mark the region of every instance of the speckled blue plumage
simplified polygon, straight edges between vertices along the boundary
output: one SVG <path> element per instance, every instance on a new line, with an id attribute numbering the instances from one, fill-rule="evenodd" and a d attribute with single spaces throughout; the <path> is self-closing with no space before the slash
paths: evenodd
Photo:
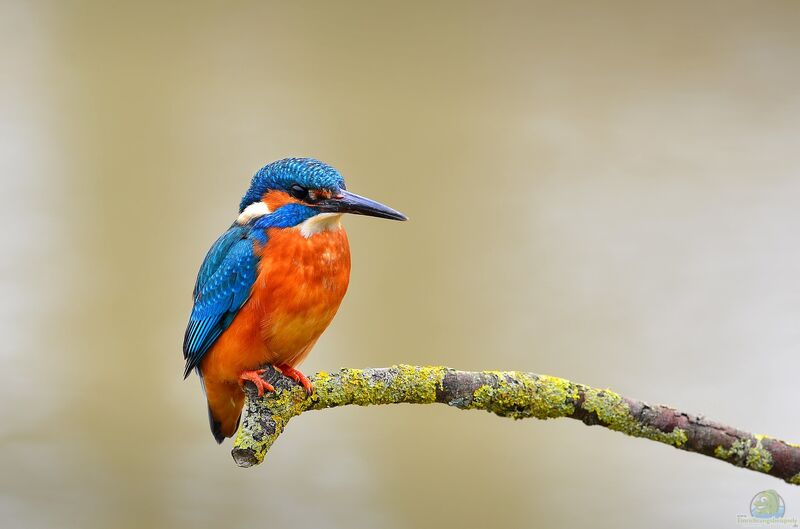
<path id="1" fill-rule="evenodd" d="M 280 190 L 287 191 L 294 183 L 309 189 L 328 189 L 335 192 L 341 189 L 345 189 L 345 183 L 343 178 L 337 170 L 321 161 L 310 158 L 287 158 L 266 165 L 253 176 L 250 187 L 240 203 L 240 212 L 244 210 L 247 206 L 262 199 L 263 195 L 269 190 Z"/>

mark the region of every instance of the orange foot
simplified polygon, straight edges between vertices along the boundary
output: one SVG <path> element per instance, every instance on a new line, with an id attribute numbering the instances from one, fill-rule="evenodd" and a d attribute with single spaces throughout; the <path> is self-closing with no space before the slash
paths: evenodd
<path id="1" fill-rule="evenodd" d="M 301 385 L 309 396 L 313 391 L 313 386 L 311 382 L 303 373 L 289 365 L 283 364 L 274 367 L 284 375 L 290 378 Z"/>
<path id="2" fill-rule="evenodd" d="M 266 368 L 253 371 L 245 371 L 240 374 L 239 379 L 239 384 L 243 387 L 245 382 L 248 381 L 252 382 L 256 387 L 258 391 L 258 396 L 263 396 L 265 390 L 271 392 L 275 392 L 275 388 L 269 383 L 262 379 L 260 376 L 267 372 Z"/>

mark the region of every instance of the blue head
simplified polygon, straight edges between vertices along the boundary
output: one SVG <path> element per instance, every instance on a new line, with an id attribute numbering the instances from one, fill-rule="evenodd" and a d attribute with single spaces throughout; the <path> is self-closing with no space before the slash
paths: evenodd
<path id="1" fill-rule="evenodd" d="M 327 190 L 334 194 L 345 189 L 344 179 L 336 169 L 320 161 L 309 158 L 287 158 L 266 165 L 253 176 L 250 187 L 240 203 L 240 213 L 249 205 L 262 199 L 268 191 L 281 191 L 292 195 L 294 185 L 309 190 Z"/>
<path id="2" fill-rule="evenodd" d="M 258 217 L 268 216 L 283 227 L 295 225 L 319 214 L 339 214 L 350 213 L 399 220 L 407 220 L 404 215 L 382 204 L 360 196 L 346 190 L 344 179 L 336 169 L 320 161 L 309 158 L 287 158 L 266 165 L 253 176 L 250 186 L 240 204 L 240 222 L 248 222 Z"/>

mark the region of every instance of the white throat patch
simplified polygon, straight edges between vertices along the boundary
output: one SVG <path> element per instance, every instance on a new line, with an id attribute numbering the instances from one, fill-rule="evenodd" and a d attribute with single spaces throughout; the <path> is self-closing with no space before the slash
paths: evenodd
<path id="1" fill-rule="evenodd" d="M 298 227 L 301 233 L 305 238 L 309 238 L 313 235 L 321 232 L 335 230 L 341 228 L 341 213 L 332 213 L 321 213 L 309 218 L 300 224 Z"/>
<path id="2" fill-rule="evenodd" d="M 247 206 L 238 217 L 236 221 L 237 225 L 245 225 L 255 218 L 261 217 L 270 214 L 271 212 L 267 205 L 262 201 L 257 201 Z"/>

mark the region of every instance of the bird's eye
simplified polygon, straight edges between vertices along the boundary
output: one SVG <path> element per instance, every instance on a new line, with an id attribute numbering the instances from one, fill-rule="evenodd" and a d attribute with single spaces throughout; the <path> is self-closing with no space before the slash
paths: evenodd
<path id="1" fill-rule="evenodd" d="M 299 200 L 304 200 L 308 198 L 308 189 L 305 188 L 297 184 L 293 184 L 290 189 L 289 192 L 291 196 Z"/>

